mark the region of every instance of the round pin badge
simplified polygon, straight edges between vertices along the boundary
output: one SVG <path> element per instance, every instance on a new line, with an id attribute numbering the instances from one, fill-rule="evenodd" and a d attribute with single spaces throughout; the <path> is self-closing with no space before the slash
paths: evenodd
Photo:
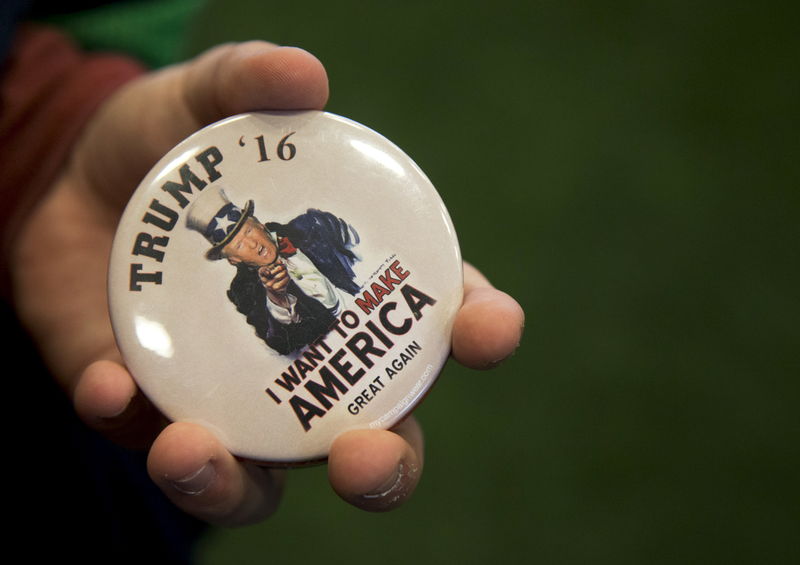
<path id="1" fill-rule="evenodd" d="M 117 341 L 126 364 L 142 390 L 170 420 L 195 422 L 212 430 L 233 454 L 244 458 L 274 464 L 291 464 L 324 459 L 335 436 L 350 429 L 388 429 L 406 417 L 432 386 L 449 354 L 453 320 L 462 300 L 462 266 L 455 230 L 441 198 L 420 168 L 392 142 L 365 126 L 328 112 L 254 112 L 231 117 L 196 132 L 163 157 L 143 180 L 126 207 L 114 241 L 109 272 L 110 313 Z"/>

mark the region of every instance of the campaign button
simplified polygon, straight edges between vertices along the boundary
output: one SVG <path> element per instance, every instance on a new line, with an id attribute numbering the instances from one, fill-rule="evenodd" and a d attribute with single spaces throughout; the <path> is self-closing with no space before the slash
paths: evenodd
<path id="1" fill-rule="evenodd" d="M 198 131 L 165 155 L 140 184 L 124 211 L 113 245 L 108 279 L 112 325 L 124 360 L 143 392 L 171 420 L 198 423 L 213 431 L 233 454 L 250 460 L 285 465 L 324 459 L 335 436 L 349 429 L 390 428 L 407 416 L 432 386 L 449 354 L 453 320 L 462 300 L 462 266 L 455 230 L 441 198 L 420 168 L 394 144 L 367 127 L 329 112 L 253 112 L 232 117 Z"/>

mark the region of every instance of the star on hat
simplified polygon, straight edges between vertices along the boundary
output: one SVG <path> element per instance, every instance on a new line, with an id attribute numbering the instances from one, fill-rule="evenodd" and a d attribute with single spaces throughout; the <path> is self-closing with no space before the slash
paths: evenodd
<path id="1" fill-rule="evenodd" d="M 222 188 L 212 186 L 206 188 L 194 199 L 187 212 L 187 227 L 202 234 L 213 246 L 206 253 L 207 259 L 216 260 L 222 257 L 222 250 L 233 238 L 253 212 L 254 204 L 252 200 L 248 201 L 244 209 L 238 207 L 230 201 Z"/>

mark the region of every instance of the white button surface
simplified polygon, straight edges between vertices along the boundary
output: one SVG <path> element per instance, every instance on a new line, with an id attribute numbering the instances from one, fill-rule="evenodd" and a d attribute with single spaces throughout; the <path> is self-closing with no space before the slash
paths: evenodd
<path id="1" fill-rule="evenodd" d="M 194 134 L 169 152 L 144 179 L 126 207 L 112 250 L 109 285 L 112 322 L 124 359 L 144 393 L 172 420 L 200 423 L 214 431 L 233 454 L 257 461 L 288 464 L 325 458 L 334 436 L 353 428 L 389 428 L 407 415 L 433 384 L 449 353 L 453 319 L 462 299 L 462 266 L 455 230 L 441 199 L 426 176 L 405 153 L 379 134 L 346 118 L 319 111 L 244 114 L 221 121 Z"/>

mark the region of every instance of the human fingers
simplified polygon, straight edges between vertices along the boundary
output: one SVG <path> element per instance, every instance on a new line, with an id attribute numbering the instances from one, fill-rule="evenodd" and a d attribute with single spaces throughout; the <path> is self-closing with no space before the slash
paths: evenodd
<path id="1" fill-rule="evenodd" d="M 129 372 L 119 363 L 107 360 L 93 362 L 83 372 L 77 381 L 73 396 L 73 400 L 76 412 L 87 425 L 119 444 L 131 448 L 143 448 L 149 446 L 158 434 L 168 422 L 140 391 Z"/>
<path id="2" fill-rule="evenodd" d="M 261 282 L 263 286 L 268 287 L 269 282 L 272 277 L 270 266 L 262 266 L 258 268 L 257 273 Z"/>
<path id="3" fill-rule="evenodd" d="M 239 461 L 226 450 L 212 433 L 202 426 L 188 423 L 174 423 L 165 429 L 153 444 L 148 457 L 148 471 L 152 479 L 175 505 L 190 514 L 209 523 L 227 526 L 234 526 L 255 523 L 269 516 L 277 509 L 283 486 L 283 472 Z"/>
<path id="4" fill-rule="evenodd" d="M 284 266 L 278 263 L 277 265 L 263 266 L 258 269 L 259 276 L 264 287 L 268 290 L 276 292 L 281 292 L 285 290 L 288 285 L 289 278 L 288 272 Z"/>
<path id="5" fill-rule="evenodd" d="M 196 60 L 196 64 L 185 67 L 182 86 L 185 99 L 194 118 L 200 124 L 210 123 L 226 116 L 246 111 L 267 110 L 321 109 L 326 104 L 329 92 L 327 74 L 321 62 L 305 50 L 293 47 L 282 47 L 262 41 L 251 41 L 243 43 L 224 45 L 211 50 Z"/>
<path id="6" fill-rule="evenodd" d="M 400 506 L 413 492 L 421 476 L 423 465 L 424 440 L 421 428 L 412 415 L 392 430 L 355 430 L 346 432 L 336 438 L 331 448 L 328 463 L 328 474 L 331 485 L 341 498 L 360 509 L 377 512 L 392 510 Z"/>
<path id="7" fill-rule="evenodd" d="M 302 49 L 277 46 L 260 40 L 236 44 L 227 44 L 214 48 L 192 60 L 145 76 L 127 85 L 103 106 L 88 128 L 76 160 L 78 167 L 89 179 L 89 183 L 105 201 L 119 209 L 126 202 L 129 192 L 159 158 L 181 140 L 202 127 L 228 116 L 248 111 L 269 110 L 320 109 L 325 105 L 328 95 L 328 81 L 324 67 L 315 57 Z"/>
<path id="8" fill-rule="evenodd" d="M 519 344 L 524 326 L 524 313 L 517 301 L 507 294 L 494 288 L 488 280 L 472 265 L 464 262 L 464 299 L 454 324 L 452 343 L 452 354 L 457 361 L 468 367 L 478 369 L 486 369 L 494 367 L 513 353 Z"/>
<path id="9" fill-rule="evenodd" d="M 278 292 L 282 292 L 286 290 L 288 286 L 289 281 L 289 277 L 288 273 L 285 268 L 274 271 L 268 285 L 272 290 Z"/>
<path id="10" fill-rule="evenodd" d="M 263 266 L 259 268 L 259 272 L 263 274 L 265 278 L 270 279 L 277 278 L 279 275 L 284 276 L 287 274 L 287 270 L 284 264 L 280 263 L 275 263 Z"/>

